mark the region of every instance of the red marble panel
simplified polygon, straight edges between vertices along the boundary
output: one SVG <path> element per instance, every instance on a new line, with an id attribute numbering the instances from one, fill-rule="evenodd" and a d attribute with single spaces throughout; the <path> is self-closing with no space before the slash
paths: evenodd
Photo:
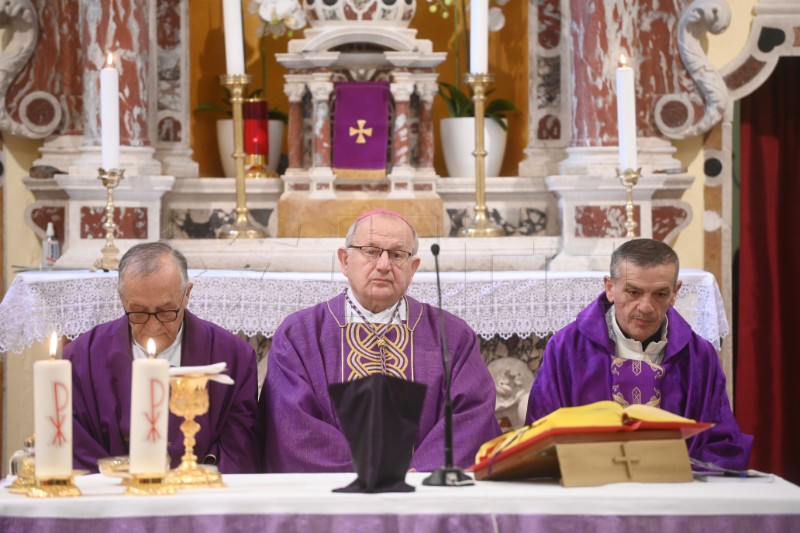
<path id="1" fill-rule="evenodd" d="M 303 117 L 302 102 L 289 102 L 288 123 L 288 135 L 287 139 L 288 151 L 288 168 L 303 168 Z"/>
<path id="2" fill-rule="evenodd" d="M 65 207 L 41 207 L 32 209 L 31 214 L 31 221 L 45 232 L 48 222 L 52 222 L 54 227 L 55 236 L 56 240 L 63 243 L 65 238 Z"/>
<path id="3" fill-rule="evenodd" d="M 538 29 L 537 38 L 540 45 L 545 49 L 553 49 L 557 47 L 559 43 L 561 35 L 561 20 L 562 16 L 560 8 L 560 0 L 542 0 L 537 3 Z"/>
<path id="4" fill-rule="evenodd" d="M 757 76 L 766 65 L 766 63 L 756 59 L 754 57 L 750 56 L 740 67 L 726 76 L 725 76 L 724 80 L 729 90 L 733 91 L 743 86 Z"/>
<path id="5" fill-rule="evenodd" d="M 409 141 L 408 118 L 410 107 L 409 101 L 395 101 L 395 111 L 394 128 L 392 140 L 393 148 L 393 167 L 406 166 L 410 164 L 409 151 Z"/>
<path id="6" fill-rule="evenodd" d="M 41 90 L 51 94 L 60 101 L 64 115 L 56 133 L 65 134 L 82 134 L 83 128 L 83 50 L 79 33 L 73 30 L 79 26 L 80 0 L 33 0 L 33 5 L 38 15 L 40 27 L 39 39 L 32 56 L 15 80 L 10 85 L 5 104 L 9 113 L 14 120 L 19 120 L 19 106 L 22 99 L 31 92 Z M 52 107 L 48 104 L 29 107 L 27 115 L 34 123 L 43 124 L 53 112 Z M 53 68 L 54 62 L 59 68 Z M 6 43 L 7 51 L 10 45 Z"/>
<path id="7" fill-rule="evenodd" d="M 147 212 L 147 207 L 139 207 L 121 208 L 117 207 L 114 211 L 114 215 L 118 228 L 115 238 L 124 239 L 146 239 L 148 231 Z M 95 238 L 105 238 L 105 231 L 102 226 L 106 208 L 82 206 L 80 210 L 80 239 Z"/>
<path id="8" fill-rule="evenodd" d="M 178 142 L 181 140 L 182 126 L 180 121 L 172 117 L 164 117 L 158 124 L 158 136 L 159 140 L 169 142 Z"/>
<path id="9" fill-rule="evenodd" d="M 537 131 L 537 138 L 540 140 L 546 140 L 561 139 L 561 126 L 558 117 L 551 115 L 546 115 L 539 120 Z"/>
<path id="10" fill-rule="evenodd" d="M 414 191 L 432 191 L 433 189 L 433 185 L 429 183 L 415 183 L 413 186 Z"/>
<path id="11" fill-rule="evenodd" d="M 621 2 L 613 0 L 599 0 L 588 3 L 584 0 L 571 0 L 571 28 L 574 87 L 573 114 L 573 146 L 612 146 L 618 144 L 616 119 L 615 74 L 619 56 L 623 52 L 632 62 L 636 76 L 637 112 L 638 136 L 659 136 L 653 117 L 656 102 L 665 94 L 682 93 L 696 91 L 692 81 L 687 76 L 678 52 L 676 30 L 681 12 L 692 0 L 644 0 Z"/>
<path id="12" fill-rule="evenodd" d="M 419 111 L 419 126 L 420 130 L 419 141 L 419 159 L 418 164 L 419 168 L 428 168 L 433 167 L 434 155 L 434 145 L 433 116 L 432 112 L 433 102 L 420 99 Z"/>
<path id="13" fill-rule="evenodd" d="M 625 205 L 595 206 L 575 206 L 575 237 L 604 238 L 621 238 L 626 236 L 627 232 L 625 225 L 627 219 Z M 638 224 L 635 233 L 639 236 L 640 212 L 640 206 L 634 205 L 634 220 Z"/>
<path id="14" fill-rule="evenodd" d="M 183 0 L 157 0 L 157 8 L 156 25 L 157 41 L 160 48 L 176 48 L 180 43 L 180 6 Z"/>
<path id="15" fill-rule="evenodd" d="M 660 206 L 654 206 L 652 212 L 652 231 L 654 239 L 662 241 L 676 228 L 685 222 L 688 217 L 688 212 L 681 207 L 669 205 L 664 205 Z"/>

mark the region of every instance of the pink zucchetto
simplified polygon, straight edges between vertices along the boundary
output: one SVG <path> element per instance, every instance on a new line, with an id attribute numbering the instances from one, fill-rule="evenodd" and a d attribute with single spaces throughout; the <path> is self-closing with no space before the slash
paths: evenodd
<path id="1" fill-rule="evenodd" d="M 356 223 L 364 219 L 377 214 L 384 214 L 393 216 L 401 220 L 407 224 L 413 231 L 413 227 L 404 216 L 394 211 L 389 210 L 385 209 L 376 209 L 365 213 L 356 218 Z"/>

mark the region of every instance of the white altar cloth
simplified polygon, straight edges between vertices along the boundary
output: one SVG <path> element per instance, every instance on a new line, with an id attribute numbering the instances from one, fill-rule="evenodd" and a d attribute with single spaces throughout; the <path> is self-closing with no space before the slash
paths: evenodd
<path id="1" fill-rule="evenodd" d="M 532 480 L 512 482 L 481 482 L 469 487 L 428 487 L 420 484 L 426 474 L 409 472 L 406 481 L 417 488 L 412 493 L 357 494 L 334 493 L 330 490 L 347 485 L 356 478 L 354 474 L 286 474 L 224 475 L 227 488 L 182 491 L 170 496 L 125 497 L 118 481 L 98 474 L 75 478 L 84 496 L 77 498 L 36 500 L 0 489 L 0 530 L 50 532 L 150 531 L 369 532 L 494 532 L 523 533 L 531 531 L 795 531 L 800 527 L 800 488 L 775 476 L 771 482 L 737 481 L 726 483 L 693 482 L 668 484 L 621 483 L 595 487 L 566 488 L 551 480 Z"/>
<path id="2" fill-rule="evenodd" d="M 565 326 L 603 290 L 603 272 L 502 271 L 498 272 L 446 272 L 441 275 L 443 308 L 466 320 L 481 337 L 545 336 Z M 98 324 L 118 318 L 124 313 L 116 291 L 116 272 L 51 271 L 18 273 L 0 306 L 0 352 L 18 352 L 37 341 L 44 341 L 55 331 L 72 339 Z M 190 270 L 190 279 L 194 284 L 188 307 L 194 313 L 231 331 L 272 336 L 280 323 L 288 314 L 331 298 L 346 287 L 346 279 L 339 273 L 280 273 L 239 270 Z M 705 271 L 684 269 L 679 276 L 683 283 L 674 306 L 699 335 L 709 340 L 718 350 L 729 329 L 720 292 L 713 275 Z M 437 305 L 435 273 L 418 272 L 407 294 L 421 301 Z"/>

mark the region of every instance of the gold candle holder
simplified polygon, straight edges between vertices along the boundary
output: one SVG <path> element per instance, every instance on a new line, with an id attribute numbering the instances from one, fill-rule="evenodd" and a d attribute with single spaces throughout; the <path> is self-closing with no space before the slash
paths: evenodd
<path id="1" fill-rule="evenodd" d="M 626 207 L 626 220 L 625 227 L 627 231 L 626 238 L 630 240 L 635 237 L 635 231 L 637 224 L 634 219 L 633 187 L 638 183 L 638 180 L 641 176 L 641 167 L 634 170 L 629 168 L 622 171 L 617 167 L 616 173 L 622 184 L 626 189 L 627 196 Z"/>
<path id="2" fill-rule="evenodd" d="M 181 460 L 181 464 L 167 475 L 165 482 L 181 489 L 194 488 L 219 488 L 225 486 L 218 471 L 197 463 L 197 457 L 194 453 L 194 448 L 196 441 L 195 437 L 201 426 L 195 421 L 195 417 L 205 414 L 209 407 L 209 397 L 207 387 L 208 377 L 204 375 L 190 374 L 181 376 L 175 376 L 170 379 L 171 387 L 170 410 L 177 415 L 185 419 L 180 427 L 184 437 L 185 452 Z"/>
<path id="3" fill-rule="evenodd" d="M 111 270 L 116 270 L 119 265 L 119 260 L 118 255 L 120 251 L 114 243 L 114 235 L 118 227 L 114 220 L 114 215 L 115 207 L 113 199 L 113 191 L 124 177 L 124 169 L 112 169 L 106 170 L 99 168 L 99 173 L 98 177 L 107 189 L 107 202 L 102 226 L 106 233 L 106 240 L 104 245 L 101 249 L 101 257 L 96 260 L 93 265 L 93 270 L 101 269 L 106 271 Z"/>
<path id="4" fill-rule="evenodd" d="M 245 165 L 247 169 L 246 176 L 249 179 L 277 178 L 278 174 L 267 166 L 267 158 L 260 154 L 247 154 L 246 156 Z"/>
<path id="5" fill-rule="evenodd" d="M 475 74 L 469 73 L 466 77 L 466 81 L 472 88 L 475 113 L 475 149 L 473 153 L 475 160 L 476 200 L 474 216 L 470 224 L 462 228 L 459 232 L 459 237 L 497 237 L 504 236 L 504 232 L 501 227 L 492 221 L 488 216 L 485 201 L 485 159 L 487 154 L 484 143 L 485 99 L 487 86 L 493 80 L 493 76 L 487 73 Z"/>
<path id="6" fill-rule="evenodd" d="M 41 478 L 35 477 L 33 486 L 28 489 L 27 496 L 35 498 L 73 497 L 81 496 L 80 490 L 74 483 L 74 474 L 66 477 Z"/>
<path id="7" fill-rule="evenodd" d="M 219 230 L 218 237 L 231 239 L 242 238 L 263 238 L 267 236 L 265 231 L 257 227 L 251 222 L 249 212 L 246 206 L 245 163 L 245 156 L 243 142 L 243 123 L 242 106 L 245 86 L 251 81 L 251 76 L 244 74 L 239 75 L 224 75 L 220 77 L 220 82 L 229 89 L 231 96 L 231 104 L 233 113 L 234 145 L 234 150 L 236 190 L 236 217 L 234 223 L 225 225 Z"/>
<path id="8" fill-rule="evenodd" d="M 158 474 L 131 474 L 126 483 L 127 487 L 125 493 L 126 495 L 141 496 L 164 495 L 174 494 L 177 489 L 176 485 L 165 482 L 167 474 L 160 473 Z"/>

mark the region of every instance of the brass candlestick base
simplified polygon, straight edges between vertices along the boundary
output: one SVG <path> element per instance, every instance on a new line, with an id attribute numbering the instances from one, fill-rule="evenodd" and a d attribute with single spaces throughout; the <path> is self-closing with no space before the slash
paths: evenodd
<path id="1" fill-rule="evenodd" d="M 32 487 L 34 487 L 35 481 L 35 459 L 32 457 L 25 457 L 21 459 L 16 475 L 17 477 L 9 488 L 9 492 L 21 494 L 27 494 Z"/>
<path id="2" fill-rule="evenodd" d="M 81 492 L 74 483 L 74 476 L 70 476 L 63 478 L 42 478 L 36 477 L 33 486 L 28 490 L 27 495 L 34 498 L 76 497 L 81 496 Z"/>
<path id="3" fill-rule="evenodd" d="M 128 480 L 125 495 L 141 496 L 162 495 L 174 494 L 177 489 L 175 485 L 164 483 L 166 474 L 132 474 Z"/>
<path id="4" fill-rule="evenodd" d="M 487 154 L 484 141 L 485 99 L 487 85 L 493 80 L 493 76 L 487 73 L 481 74 L 467 74 L 466 81 L 472 87 L 475 112 L 475 149 L 473 153 L 475 161 L 476 195 L 475 213 L 471 223 L 462 228 L 457 235 L 461 237 L 499 237 L 505 235 L 504 230 L 487 216 L 487 208 L 485 202 L 485 159 Z"/>
<path id="5" fill-rule="evenodd" d="M 218 233 L 218 238 L 262 238 L 268 236 L 265 231 L 257 227 L 251 222 L 246 204 L 245 177 L 242 104 L 245 86 L 251 81 L 251 76 L 244 74 L 240 75 L 224 75 L 220 77 L 220 82 L 230 90 L 234 125 L 234 150 L 236 190 L 236 218 L 234 223 L 223 226 Z"/>
<path id="6" fill-rule="evenodd" d="M 170 380 L 171 386 L 170 410 L 177 415 L 186 419 L 180 426 L 184 436 L 185 452 L 179 466 L 167 475 L 165 483 L 170 484 L 180 489 L 197 488 L 220 488 L 225 486 L 219 472 L 199 464 L 193 450 L 196 442 L 195 437 L 201 426 L 193 419 L 206 413 L 209 407 L 209 397 L 207 387 L 208 377 L 204 375 L 173 376 Z"/>
<path id="7" fill-rule="evenodd" d="M 258 153 L 257 155 L 247 154 L 245 161 L 245 167 L 247 168 L 246 177 L 250 179 L 277 178 L 278 174 L 266 166 L 266 157 Z"/>
<path id="8" fill-rule="evenodd" d="M 100 167 L 98 176 L 107 190 L 107 197 L 106 212 L 103 221 L 103 228 L 106 232 L 106 240 L 104 245 L 101 249 L 101 257 L 96 260 L 93 265 L 93 271 L 100 269 L 107 271 L 117 269 L 119 265 L 119 260 L 118 255 L 120 251 L 114 243 L 114 235 L 118 227 L 114 220 L 114 215 L 115 207 L 113 199 L 113 191 L 124 177 L 124 169 L 113 169 L 105 170 Z"/>
<path id="9" fill-rule="evenodd" d="M 626 207 L 626 220 L 625 227 L 627 231 L 626 238 L 632 240 L 635 236 L 635 231 L 637 224 L 634 219 L 634 206 L 632 192 L 634 187 L 638 182 L 638 180 L 641 176 L 641 168 L 634 170 L 629 168 L 622 171 L 617 167 L 616 173 L 622 184 L 626 189 L 627 196 Z"/>

